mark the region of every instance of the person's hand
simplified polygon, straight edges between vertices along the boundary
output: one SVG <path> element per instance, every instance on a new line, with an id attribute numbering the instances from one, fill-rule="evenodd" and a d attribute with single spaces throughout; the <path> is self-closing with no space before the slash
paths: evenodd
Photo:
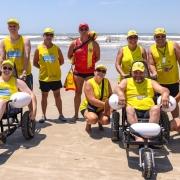
<path id="1" fill-rule="evenodd" d="M 155 72 L 151 75 L 152 79 L 156 80 L 158 77 L 158 76 L 157 72 Z"/>
<path id="2" fill-rule="evenodd" d="M 172 104 L 169 100 L 169 96 L 165 95 L 162 95 L 161 99 L 161 103 L 162 107 L 166 109 L 167 108 L 169 107 L 169 102 L 172 106 Z"/>
<path id="3" fill-rule="evenodd" d="M 119 100 L 118 98 L 118 104 L 122 106 L 125 106 L 125 96 L 124 95 L 120 95 L 118 96 Z"/>
<path id="4" fill-rule="evenodd" d="M 128 74 L 124 74 L 122 75 L 123 79 L 129 78 L 131 76 Z"/>
<path id="5" fill-rule="evenodd" d="M 26 80 L 26 73 L 23 73 L 20 77 L 19 75 L 19 79 L 20 79 L 24 81 Z"/>
<path id="6" fill-rule="evenodd" d="M 29 115 L 29 117 L 31 120 L 35 120 L 36 114 L 36 112 L 32 111 L 31 111 Z"/>
<path id="7" fill-rule="evenodd" d="M 108 98 L 105 102 L 103 114 L 106 115 L 110 116 L 111 113 L 110 109 L 111 109 L 109 105 L 109 100 Z"/>

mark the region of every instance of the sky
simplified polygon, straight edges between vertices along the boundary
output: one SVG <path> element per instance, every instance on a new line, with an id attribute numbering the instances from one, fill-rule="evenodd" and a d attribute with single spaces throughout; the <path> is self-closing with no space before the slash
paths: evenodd
<path id="1" fill-rule="evenodd" d="M 86 0 L 30 0 L 0 0 L 0 4 L 1 6 L 0 10 L 1 14 L 0 21 L 0 34 L 8 34 L 7 25 L 7 21 L 11 18 L 15 18 L 19 20 L 20 24 L 20 28 L 19 32 L 23 34 L 42 33 L 45 28 L 50 27 L 54 29 L 55 33 L 78 33 L 78 25 L 83 22 L 88 23 L 90 28 L 90 30 L 94 30 L 98 33 L 125 33 L 133 29 L 140 33 L 153 33 L 156 28 L 161 27 L 165 28 L 167 33 L 180 33 L 180 0 L 90 0 L 92 1 Z"/>

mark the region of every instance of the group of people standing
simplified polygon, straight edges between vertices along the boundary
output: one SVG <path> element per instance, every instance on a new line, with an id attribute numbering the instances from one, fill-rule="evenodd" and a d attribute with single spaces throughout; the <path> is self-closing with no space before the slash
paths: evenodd
<path id="1" fill-rule="evenodd" d="M 105 78 L 107 67 L 101 64 L 96 66 L 95 65 L 100 59 L 100 45 L 94 40 L 87 41 L 91 38 L 89 36 L 90 30 L 88 24 L 84 23 L 79 25 L 78 30 L 80 37 L 71 43 L 67 55 L 69 59 L 74 58 L 74 69 L 73 71 L 76 88 L 74 100 L 74 114 L 70 121 L 75 122 L 78 118 L 79 108 L 87 123 L 86 130 L 89 134 L 91 131 L 91 125 L 98 122 L 100 130 L 103 130 L 103 125 L 110 123 L 110 108 L 107 100 L 112 93 L 111 86 L 109 80 Z M 117 54 L 115 66 L 120 75 L 118 81 L 119 84 L 125 76 L 130 74 L 132 64 L 135 60 L 146 61 L 153 77 L 157 78 L 157 82 L 168 89 L 169 89 L 170 94 L 178 100 L 179 98 L 179 75 L 178 64 L 180 64 L 180 48 L 178 43 L 166 40 L 166 31 L 162 28 L 157 28 L 154 32 L 154 39 L 156 43 L 150 47 L 147 54 L 145 49 L 137 44 L 138 42 L 138 35 L 136 31 L 132 30 L 127 33 L 127 45 L 119 50 Z M 64 58 L 59 47 L 52 42 L 54 35 L 54 30 L 50 28 L 46 28 L 43 33 L 43 43 L 41 44 L 35 49 L 33 61 L 33 66 L 39 69 L 39 83 L 42 96 L 41 100 L 42 116 L 38 122 L 43 123 L 46 119 L 47 100 L 49 91 L 53 90 L 54 97 L 59 114 L 58 119 L 64 122 L 68 120 L 63 116 L 62 107 L 62 102 L 60 92 L 60 88 L 62 88 L 61 75 L 61 70 L 60 66 L 64 64 Z M 0 63 L 3 69 L 3 61 L 8 59 L 16 65 L 19 79 L 23 79 L 27 85 L 29 90 L 32 92 L 33 88 L 33 77 L 31 71 L 30 54 L 31 48 L 30 41 L 26 36 L 19 35 L 18 31 L 20 27 L 17 19 L 11 19 L 7 22 L 10 35 L 0 41 Z M 179 107 L 177 103 L 176 109 L 171 113 L 174 119 L 174 123 L 177 124 L 179 115 Z M 84 84 L 85 99 L 81 102 L 81 97 Z M 8 71 L 10 68 L 4 68 L 3 71 Z M 35 107 L 29 107 L 29 109 L 37 108 L 34 104 Z M 33 114 L 33 120 L 35 117 Z"/>

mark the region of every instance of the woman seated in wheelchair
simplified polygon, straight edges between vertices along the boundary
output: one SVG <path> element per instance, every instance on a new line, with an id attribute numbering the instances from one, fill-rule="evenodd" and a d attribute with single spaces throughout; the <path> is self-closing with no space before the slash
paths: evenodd
<path id="1" fill-rule="evenodd" d="M 132 77 L 125 79 L 122 80 L 115 88 L 114 93 L 118 95 L 119 97 L 119 101 L 118 103 L 123 106 L 127 105 L 126 106 L 126 110 L 127 122 L 130 125 L 138 122 L 138 118 L 150 119 L 149 120 L 150 123 L 159 123 L 160 115 L 160 107 L 159 105 L 155 105 L 153 98 L 154 96 L 154 92 L 157 92 L 162 95 L 161 101 L 163 109 L 164 108 L 168 108 L 169 102 L 169 91 L 167 88 L 163 87 L 160 85 L 154 80 L 148 79 L 150 78 L 145 78 L 145 67 L 143 63 L 141 62 L 136 62 L 132 65 L 132 69 L 131 71 Z M 135 140 L 138 141 L 143 141 L 143 139 L 137 136 L 135 136 Z"/>
<path id="2" fill-rule="evenodd" d="M 36 98 L 34 94 L 28 87 L 25 82 L 12 76 L 14 68 L 14 63 L 10 60 L 5 60 L 2 62 L 1 69 L 1 73 L 2 73 L 0 77 L 0 120 L 1 120 L 6 109 L 6 104 L 8 100 L 10 100 L 11 95 L 19 91 L 23 92 L 27 92 L 31 97 L 31 105 L 28 107 L 31 107 L 30 110 L 31 111 L 29 115 L 30 119 L 33 120 L 35 119 L 37 107 L 37 103 Z"/>
<path id="3" fill-rule="evenodd" d="M 99 126 L 99 130 L 103 130 L 103 125 L 109 124 L 110 120 L 110 108 L 107 100 L 112 93 L 111 85 L 110 84 L 109 80 L 105 77 L 107 69 L 104 65 L 101 64 L 96 66 L 94 73 L 94 77 L 88 80 L 85 84 L 84 89 L 85 97 L 80 107 L 81 114 L 85 117 L 87 123 L 86 126 L 85 130 L 89 133 L 91 132 L 91 126 L 92 124 L 96 124 L 98 121 Z"/>

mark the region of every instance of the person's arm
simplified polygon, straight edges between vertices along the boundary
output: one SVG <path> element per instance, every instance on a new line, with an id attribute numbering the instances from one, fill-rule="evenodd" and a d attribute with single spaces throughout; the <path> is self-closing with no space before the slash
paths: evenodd
<path id="1" fill-rule="evenodd" d="M 74 53 L 75 41 L 73 41 L 70 45 L 68 51 L 67 57 L 70 59 L 71 59 Z"/>
<path id="2" fill-rule="evenodd" d="M 115 88 L 113 92 L 113 93 L 118 95 L 119 97 L 118 105 L 119 104 L 125 106 L 125 92 L 127 84 L 127 79 L 123 79 Z"/>
<path id="3" fill-rule="evenodd" d="M 31 96 L 32 108 L 32 109 L 29 116 L 31 120 L 34 120 L 36 116 L 37 107 L 37 103 L 36 96 L 34 94 L 28 87 L 24 81 L 17 79 L 17 80 L 16 84 L 18 89 L 20 89 L 18 90 L 22 92 L 26 92 Z"/>
<path id="4" fill-rule="evenodd" d="M 97 100 L 94 94 L 94 90 L 92 84 L 87 81 L 86 80 L 84 87 L 84 92 L 87 99 L 89 103 L 97 107 L 103 107 L 104 109 L 105 102 L 102 101 L 98 99 Z"/>
<path id="5" fill-rule="evenodd" d="M 147 62 L 147 54 L 145 49 L 143 47 L 142 50 L 142 56 L 144 61 Z"/>
<path id="6" fill-rule="evenodd" d="M 31 48 L 30 40 L 26 37 L 24 37 L 24 58 L 23 71 L 22 75 L 19 77 L 22 78 L 22 77 L 27 75 L 26 74 L 27 69 L 29 60 Z"/>
<path id="7" fill-rule="evenodd" d="M 154 89 L 154 91 L 159 93 L 160 95 L 161 93 L 162 98 L 161 96 L 161 101 L 163 108 L 168 108 L 169 104 L 169 95 L 170 93 L 168 89 L 162 86 L 155 81 L 153 80 L 151 80 L 153 89 Z"/>
<path id="8" fill-rule="evenodd" d="M 36 48 L 34 53 L 33 62 L 33 66 L 34 66 L 39 69 L 40 68 L 39 61 L 39 53 L 38 48 Z"/>
<path id="9" fill-rule="evenodd" d="M 95 55 L 95 62 L 98 62 L 100 59 L 100 48 L 99 44 L 95 41 L 93 41 L 93 45 L 96 57 Z"/>
<path id="10" fill-rule="evenodd" d="M 151 48 L 149 48 L 148 53 L 148 65 L 149 69 L 152 74 L 153 77 L 157 78 L 157 73 L 154 60 L 153 57 Z"/>
<path id="11" fill-rule="evenodd" d="M 59 47 L 58 48 L 59 62 L 60 66 L 64 64 L 64 58 L 61 51 Z"/>
<path id="12" fill-rule="evenodd" d="M 176 57 L 177 60 L 179 65 L 180 65 L 180 47 L 178 43 L 177 42 L 173 42 L 173 46 Z"/>
<path id="13" fill-rule="evenodd" d="M 111 109 L 109 104 L 109 100 L 108 98 L 105 102 L 104 108 L 104 112 L 102 112 L 106 115 L 110 116 L 111 113 L 110 110 Z M 109 94 L 109 98 L 112 94 L 112 90 L 110 82 L 108 80 L 108 86 Z"/>
<path id="14" fill-rule="evenodd" d="M 6 54 L 4 44 L 4 39 L 0 41 L 0 66 L 1 68 L 2 61 L 6 59 Z"/>
<path id="15" fill-rule="evenodd" d="M 180 99 L 180 92 L 174 97 L 177 103 L 179 103 Z"/>
<path id="16" fill-rule="evenodd" d="M 124 73 L 121 67 L 123 55 L 123 48 L 121 48 L 118 52 L 116 58 L 115 66 L 118 73 L 122 75 L 122 76 L 126 76 L 127 74 Z"/>

